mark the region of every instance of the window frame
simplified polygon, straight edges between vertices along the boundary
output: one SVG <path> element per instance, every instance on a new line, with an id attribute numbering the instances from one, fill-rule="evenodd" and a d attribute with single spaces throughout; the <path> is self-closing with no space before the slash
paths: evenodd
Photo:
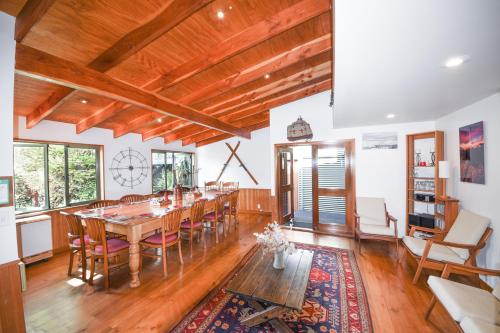
<path id="1" fill-rule="evenodd" d="M 104 198 L 104 169 L 103 165 L 104 159 L 104 150 L 103 145 L 98 145 L 77 143 L 50 141 L 14 139 L 14 149 L 19 146 L 28 147 L 44 147 L 44 180 L 46 204 L 41 210 L 15 210 L 15 215 L 31 214 L 57 210 L 61 210 L 66 208 L 82 206 Z M 68 158 L 68 148 L 94 149 L 96 153 L 96 199 L 72 203 L 70 202 Z M 51 207 L 50 202 L 50 192 L 49 151 L 49 147 L 52 146 L 64 146 L 64 185 L 65 189 L 64 191 L 65 205 L 60 207 Z M 15 169 L 14 168 L 14 178 L 15 176 Z"/>
<path id="2" fill-rule="evenodd" d="M 165 184 L 167 184 L 167 173 L 166 175 L 167 169 L 166 165 L 167 158 L 166 154 L 172 154 L 172 177 L 173 185 L 172 190 L 177 185 L 176 166 L 176 162 L 175 155 L 176 153 L 187 154 L 191 156 L 191 187 L 195 186 L 194 180 L 195 174 L 194 170 L 195 164 L 195 157 L 196 153 L 187 151 L 166 150 L 158 149 L 151 149 L 151 185 L 152 193 L 154 193 L 154 178 L 153 169 L 154 165 L 153 161 L 153 154 L 158 153 L 165 154 L 165 171 L 164 175 L 165 179 Z"/>

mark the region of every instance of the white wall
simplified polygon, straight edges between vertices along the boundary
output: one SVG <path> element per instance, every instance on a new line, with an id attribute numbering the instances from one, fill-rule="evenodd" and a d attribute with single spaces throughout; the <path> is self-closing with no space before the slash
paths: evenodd
<path id="1" fill-rule="evenodd" d="M 39 140 L 62 142 L 104 145 L 104 157 L 105 199 L 118 199 L 123 195 L 132 193 L 147 194 L 151 193 L 152 189 L 151 166 L 151 150 L 156 149 L 195 152 L 194 145 L 183 147 L 179 141 L 169 144 L 164 144 L 163 139 L 159 138 L 143 142 L 140 135 L 136 134 L 128 134 L 119 138 L 115 139 L 111 130 L 97 128 L 93 128 L 81 134 L 76 134 L 75 125 L 64 123 L 49 121 L 43 121 L 32 129 L 26 129 L 24 117 L 16 117 L 15 133 L 15 137 L 20 139 Z M 121 151 L 129 148 L 129 147 L 141 153 L 147 159 L 149 167 L 148 175 L 142 184 L 133 189 L 127 187 L 123 187 L 113 180 L 110 169 L 113 157 Z"/>
<path id="2" fill-rule="evenodd" d="M 0 155 L 2 158 L 2 163 L 0 163 L 0 176 L 13 176 L 13 153 L 13 111 L 14 77 L 15 46 L 14 35 L 15 18 L 0 12 L 0 43 L 1 47 L 0 58 Z M 0 264 L 6 263 L 18 259 L 16 231 L 14 219 L 14 207 L 8 207 L 6 208 L 0 208 Z"/>
<path id="3" fill-rule="evenodd" d="M 430 131 L 435 129 L 435 122 L 421 122 L 337 129 L 333 129 L 332 111 L 329 106 L 330 92 L 325 92 L 288 104 L 279 107 L 271 110 L 270 119 L 271 123 L 270 134 L 269 156 L 271 156 L 267 169 L 274 170 L 274 144 L 287 142 L 287 126 L 296 120 L 299 115 L 310 124 L 314 135 L 312 141 L 326 141 L 342 139 L 355 139 L 356 196 L 368 196 L 385 197 L 389 212 L 398 219 L 399 230 L 404 230 L 406 209 L 406 134 Z M 362 150 L 362 134 L 373 132 L 394 132 L 398 132 L 398 149 L 392 150 Z M 275 176 L 273 172 L 268 172 L 271 178 L 270 183 L 274 184 Z M 274 185 L 272 185 L 272 191 L 274 194 Z"/>
<path id="4" fill-rule="evenodd" d="M 499 152 L 500 142 L 500 92 L 455 112 L 437 120 L 436 127 L 446 133 L 446 155 L 452 167 L 452 177 L 447 183 L 447 194 L 460 199 L 461 206 L 483 216 L 490 218 L 494 231 L 488 244 L 479 257 L 479 266 L 500 269 L 500 156 Z M 485 167 L 486 181 L 485 185 L 466 183 L 460 181 L 459 140 L 459 127 L 479 122 L 484 121 L 485 141 Z"/>
<path id="5" fill-rule="evenodd" d="M 198 180 L 199 186 L 203 186 L 205 181 L 212 181 L 216 179 L 221 171 L 230 154 L 230 150 L 225 143 L 227 142 L 234 148 L 239 140 L 241 143 L 237 151 L 238 155 L 252 174 L 257 180 L 259 184 L 255 184 L 238 162 L 235 157 L 232 158 L 220 180 L 223 181 L 240 181 L 240 188 L 271 188 L 271 179 L 269 175 L 274 168 L 269 169 L 271 156 L 268 155 L 270 140 L 270 132 L 268 127 L 251 133 L 251 140 L 239 138 L 233 138 L 229 139 L 205 146 L 196 149 L 199 169 Z"/>

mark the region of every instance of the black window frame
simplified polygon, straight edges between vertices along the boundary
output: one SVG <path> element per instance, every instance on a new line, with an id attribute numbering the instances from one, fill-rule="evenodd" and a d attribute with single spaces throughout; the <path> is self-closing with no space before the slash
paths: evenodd
<path id="1" fill-rule="evenodd" d="M 34 141 L 14 140 L 14 150 L 18 147 L 44 147 L 44 169 L 45 205 L 43 208 L 35 210 L 18 210 L 14 203 L 15 215 L 36 213 L 53 210 L 85 205 L 100 200 L 104 197 L 102 180 L 104 179 L 103 172 L 103 145 L 97 145 L 74 143 L 69 143 L 46 141 Z M 69 184 L 68 151 L 69 148 L 94 149 L 96 158 L 96 198 L 91 200 L 75 202 L 71 203 L 70 199 Z M 64 191 L 65 205 L 57 207 L 51 207 L 50 198 L 50 186 L 49 147 L 52 146 L 64 146 L 64 183 L 65 189 Z M 14 179 L 15 177 L 16 171 L 14 167 Z M 15 159 L 15 153 L 13 157 Z"/>
<path id="2" fill-rule="evenodd" d="M 153 154 L 157 153 L 161 154 L 165 154 L 165 162 L 164 166 L 165 174 L 164 173 L 165 181 L 166 186 L 167 184 L 167 162 L 166 164 L 167 158 L 167 154 L 172 154 L 172 190 L 177 185 L 176 167 L 176 163 L 175 154 L 186 154 L 191 156 L 191 187 L 195 186 L 194 181 L 194 176 L 195 158 L 196 154 L 193 152 L 179 151 L 169 150 L 155 149 L 151 149 L 151 183 L 152 193 L 155 193 L 154 184 L 154 163 Z M 167 186 L 166 187 L 167 190 L 171 190 Z"/>

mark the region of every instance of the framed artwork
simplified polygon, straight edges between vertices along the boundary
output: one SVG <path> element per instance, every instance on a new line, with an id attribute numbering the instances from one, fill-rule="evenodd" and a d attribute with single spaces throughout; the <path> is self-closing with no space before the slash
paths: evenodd
<path id="1" fill-rule="evenodd" d="M 4 207 L 13 206 L 13 180 L 12 176 L 6 176 L 4 177 L 0 177 L 0 207 Z"/>
<path id="2" fill-rule="evenodd" d="M 378 133 L 364 133 L 362 137 L 362 147 L 364 150 L 379 149 L 398 149 L 398 136 L 397 132 L 380 132 Z"/>
<path id="3" fill-rule="evenodd" d="M 479 184 L 485 184 L 485 156 L 484 149 L 485 141 L 484 136 L 483 121 L 459 128 L 460 163 L 460 177 L 462 182 L 465 182 Z"/>

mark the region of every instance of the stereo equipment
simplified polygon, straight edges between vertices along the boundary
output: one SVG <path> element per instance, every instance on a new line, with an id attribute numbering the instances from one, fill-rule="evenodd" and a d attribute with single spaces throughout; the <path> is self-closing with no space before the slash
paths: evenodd
<path id="1" fill-rule="evenodd" d="M 433 229 L 435 226 L 435 219 L 434 215 L 427 214 L 421 213 L 422 214 L 414 213 L 410 213 L 409 216 L 408 222 L 409 226 L 419 226 Z"/>
<path id="2" fill-rule="evenodd" d="M 414 193 L 414 198 L 416 201 L 429 202 L 435 202 L 435 195 L 431 194 Z"/>

